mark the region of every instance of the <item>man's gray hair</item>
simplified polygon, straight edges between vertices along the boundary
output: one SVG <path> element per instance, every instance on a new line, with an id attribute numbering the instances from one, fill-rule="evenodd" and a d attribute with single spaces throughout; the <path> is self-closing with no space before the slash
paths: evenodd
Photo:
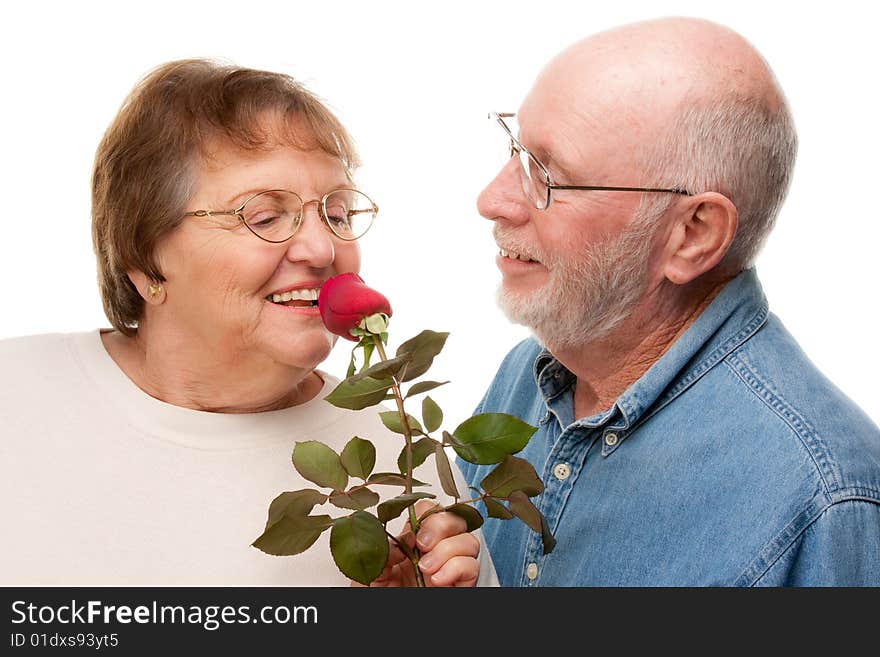
<path id="1" fill-rule="evenodd" d="M 710 100 L 689 98 L 682 101 L 676 119 L 648 156 L 647 172 L 659 186 L 674 186 L 695 193 L 715 191 L 729 198 L 738 209 L 738 226 L 735 238 L 721 265 L 736 272 L 750 267 L 771 230 L 789 188 L 797 150 L 797 137 L 793 121 L 784 97 L 780 93 L 772 104 L 768 100 L 731 93 Z"/>

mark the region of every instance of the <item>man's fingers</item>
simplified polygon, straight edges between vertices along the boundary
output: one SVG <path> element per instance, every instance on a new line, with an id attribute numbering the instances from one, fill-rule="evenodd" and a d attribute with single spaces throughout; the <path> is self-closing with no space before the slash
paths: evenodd
<path id="1" fill-rule="evenodd" d="M 461 556 L 449 559 L 439 570 L 431 575 L 425 575 L 425 579 L 430 579 L 431 586 L 440 587 L 438 586 L 474 587 L 479 575 L 479 564 L 475 558 Z"/>
<path id="2" fill-rule="evenodd" d="M 449 561 L 458 557 L 469 558 L 476 563 L 476 559 L 480 549 L 479 541 L 471 534 L 465 533 L 447 538 L 437 543 L 433 549 L 422 556 L 419 562 L 420 569 L 425 573 L 432 574 L 436 573 Z"/>
<path id="3" fill-rule="evenodd" d="M 406 587 L 415 586 L 416 583 L 413 569 L 410 561 L 405 561 L 393 566 L 387 566 L 380 575 L 371 583 L 370 587 Z"/>
<path id="4" fill-rule="evenodd" d="M 427 551 L 431 550 L 441 541 L 450 537 L 466 533 L 467 529 L 466 521 L 455 514 L 447 512 L 442 512 L 429 515 L 420 525 L 417 540 L 417 544 L 420 550 Z M 417 512 L 420 516 L 430 508 L 437 505 L 432 503 L 416 504 Z"/>

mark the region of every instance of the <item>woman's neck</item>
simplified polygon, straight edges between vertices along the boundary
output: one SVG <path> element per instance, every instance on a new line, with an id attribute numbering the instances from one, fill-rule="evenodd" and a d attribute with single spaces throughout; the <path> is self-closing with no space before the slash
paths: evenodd
<path id="1" fill-rule="evenodd" d="M 152 397 L 173 405 L 203 411 L 229 413 L 249 413 L 277 410 L 301 404 L 315 397 L 321 390 L 323 382 L 314 371 L 288 366 L 272 361 L 266 357 L 236 354 L 222 358 L 219 350 L 199 351 L 173 340 L 163 340 L 161 344 L 146 331 L 131 337 L 113 331 L 101 335 L 106 350 L 117 365 L 139 388 Z"/>

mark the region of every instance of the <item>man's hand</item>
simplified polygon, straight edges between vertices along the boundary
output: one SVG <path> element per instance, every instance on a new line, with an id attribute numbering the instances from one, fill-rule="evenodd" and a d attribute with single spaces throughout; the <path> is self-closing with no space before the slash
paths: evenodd
<path id="1" fill-rule="evenodd" d="M 420 525 L 418 536 L 413 536 L 409 525 L 397 539 L 411 548 L 416 544 L 422 554 L 419 564 L 426 586 L 444 586 L 467 587 L 475 585 L 479 574 L 479 565 L 477 558 L 480 548 L 479 540 L 466 531 L 465 520 L 451 513 L 441 512 L 428 516 Z M 392 540 L 388 562 L 385 569 L 371 585 L 376 587 L 416 586 L 416 581 L 412 562 Z M 420 516 L 436 505 L 423 499 L 416 504 L 416 514 Z"/>

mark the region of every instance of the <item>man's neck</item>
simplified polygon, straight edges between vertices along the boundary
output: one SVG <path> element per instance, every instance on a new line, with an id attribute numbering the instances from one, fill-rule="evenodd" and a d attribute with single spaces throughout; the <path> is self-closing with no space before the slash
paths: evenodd
<path id="1" fill-rule="evenodd" d="M 574 395 L 574 418 L 588 417 L 611 407 L 624 391 L 644 374 L 694 322 L 726 284 L 727 280 L 679 287 L 665 283 L 648 292 L 634 309 L 629 318 L 607 336 L 594 342 L 557 351 L 551 345 L 547 346 L 555 357 L 577 377 Z"/>

